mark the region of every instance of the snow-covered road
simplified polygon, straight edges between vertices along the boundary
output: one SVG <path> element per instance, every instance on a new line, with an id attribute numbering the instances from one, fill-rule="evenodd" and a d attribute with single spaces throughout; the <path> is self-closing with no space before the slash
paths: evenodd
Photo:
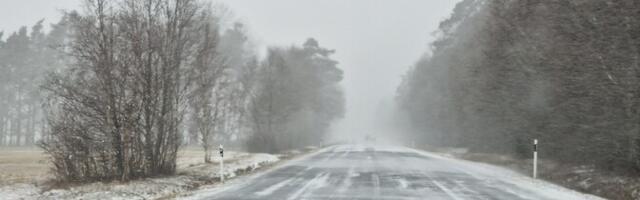
<path id="1" fill-rule="evenodd" d="M 566 200 L 575 199 L 599 199 L 599 198 L 572 191 L 546 182 L 534 180 L 506 169 L 483 164 L 442 157 L 425 152 L 401 147 L 388 147 L 365 145 L 342 145 L 327 148 L 308 156 L 291 162 L 243 181 L 221 189 L 198 191 L 186 199 L 219 199 L 238 200 L 261 199 L 282 200 L 305 199 L 426 199 L 435 200 L 444 199 L 459 200 L 464 199 L 533 200 L 556 199 Z"/>

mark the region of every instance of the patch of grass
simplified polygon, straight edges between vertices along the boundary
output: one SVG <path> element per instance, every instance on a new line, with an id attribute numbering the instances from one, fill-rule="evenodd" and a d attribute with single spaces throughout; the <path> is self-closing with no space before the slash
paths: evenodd
<path id="1" fill-rule="evenodd" d="M 0 186 L 22 183 L 38 183 L 40 184 L 51 183 L 53 177 L 50 173 L 50 167 L 51 167 L 46 154 L 40 149 L 36 147 L 0 147 Z M 203 164 L 204 151 L 200 147 L 185 147 L 178 153 L 178 170 L 187 168 Z M 232 162 L 235 160 L 241 158 L 233 158 Z M 56 183 L 58 186 L 60 183 Z"/>
<path id="2" fill-rule="evenodd" d="M 39 148 L 15 147 L 8 148 L 4 147 L 0 149 L 0 185 L 5 185 L 19 183 L 30 183 L 38 180 L 42 180 L 50 177 L 49 173 L 49 164 L 46 156 Z"/>

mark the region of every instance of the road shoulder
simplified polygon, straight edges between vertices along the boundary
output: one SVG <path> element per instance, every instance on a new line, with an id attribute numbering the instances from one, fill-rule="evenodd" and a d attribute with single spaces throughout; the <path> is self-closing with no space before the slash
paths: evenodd
<path id="1" fill-rule="evenodd" d="M 580 189 L 556 180 L 547 178 L 543 175 L 539 174 L 540 179 L 534 179 L 530 177 L 531 170 L 527 161 L 517 161 L 514 159 L 510 161 L 504 156 L 493 155 L 491 159 L 481 159 L 477 157 L 475 153 L 470 153 L 465 150 L 459 149 L 430 149 L 428 150 L 415 150 L 422 154 L 447 160 L 458 163 L 470 169 L 476 173 L 487 174 L 494 176 L 501 177 L 501 179 L 517 185 L 544 191 L 550 196 L 557 198 L 562 194 L 569 195 L 561 199 L 577 199 L 570 196 L 580 197 L 578 199 L 599 200 L 603 200 L 603 198 L 589 191 L 585 191 Z M 548 168 L 543 168 L 546 170 L 552 170 Z M 498 159 L 495 157 L 501 157 Z"/>
<path id="2" fill-rule="evenodd" d="M 212 184 L 174 196 L 176 199 L 189 200 L 203 199 L 220 193 L 226 191 L 240 188 L 248 184 L 253 180 L 258 179 L 268 173 L 287 166 L 293 165 L 300 161 L 323 152 L 328 151 L 331 147 L 318 148 L 313 147 L 302 150 L 296 150 L 285 153 L 278 162 L 271 163 L 270 165 L 266 165 L 250 174 L 245 174 L 235 179 L 230 180 L 222 184 Z"/>

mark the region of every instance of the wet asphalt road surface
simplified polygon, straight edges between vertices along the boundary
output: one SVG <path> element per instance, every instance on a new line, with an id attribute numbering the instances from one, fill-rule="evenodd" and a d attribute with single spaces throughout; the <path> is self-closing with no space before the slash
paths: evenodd
<path id="1" fill-rule="evenodd" d="M 298 199 L 321 200 L 360 200 L 431 199 L 435 200 L 446 199 L 456 200 L 463 199 L 481 199 L 514 200 L 529 199 L 534 200 L 557 199 L 585 199 L 587 198 L 562 190 L 558 191 L 545 189 L 526 177 L 504 169 L 495 169 L 491 166 L 441 157 L 407 148 L 385 148 L 363 145 L 344 145 L 331 147 L 301 159 L 293 161 L 254 178 L 243 184 L 216 193 L 198 197 L 198 199 L 242 200 L 291 200 Z"/>

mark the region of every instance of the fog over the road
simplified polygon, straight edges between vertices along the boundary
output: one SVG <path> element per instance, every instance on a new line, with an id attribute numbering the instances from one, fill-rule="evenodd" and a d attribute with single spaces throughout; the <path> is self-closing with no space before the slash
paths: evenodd
<path id="1" fill-rule="evenodd" d="M 248 24 L 250 31 L 258 46 L 263 49 L 268 45 L 287 45 L 304 42 L 307 37 L 314 37 L 324 46 L 333 48 L 337 51 L 335 55 L 345 73 L 344 87 L 347 100 L 347 112 L 345 118 L 336 125 L 334 133 L 342 139 L 354 138 L 361 139 L 363 134 L 388 131 L 385 120 L 376 117 L 391 113 L 396 89 L 403 75 L 411 64 L 428 48 L 428 43 L 433 40 L 433 32 L 437 29 L 439 22 L 448 17 L 458 0 L 405 0 L 399 1 L 377 0 L 324 0 L 320 1 L 310 0 L 220 0 L 243 22 Z M 13 1 L 0 8 L 0 18 L 9 20 L 0 20 L 0 30 L 11 32 L 26 24 L 32 24 L 44 18 L 48 24 L 57 21 L 61 10 L 77 9 L 79 4 L 77 0 L 27 0 L 25 1 Z"/>
<path id="2" fill-rule="evenodd" d="M 248 22 L 251 30 L 260 41 L 261 45 L 271 44 L 284 45 L 303 42 L 307 37 L 315 37 L 322 45 L 336 49 L 335 59 L 341 62 L 340 66 L 345 72 L 344 84 L 347 101 L 347 112 L 344 120 L 337 124 L 335 133 L 340 136 L 353 136 L 360 139 L 362 135 L 383 129 L 374 125 L 380 123 L 376 116 L 380 116 L 382 111 L 388 111 L 402 76 L 408 68 L 427 48 L 440 21 L 449 16 L 457 0 L 448 1 L 436 0 L 409 0 L 395 1 L 373 0 L 326 0 L 320 1 L 296 0 L 257 1 L 249 0 L 226 0 L 225 3 L 240 17 Z"/>

